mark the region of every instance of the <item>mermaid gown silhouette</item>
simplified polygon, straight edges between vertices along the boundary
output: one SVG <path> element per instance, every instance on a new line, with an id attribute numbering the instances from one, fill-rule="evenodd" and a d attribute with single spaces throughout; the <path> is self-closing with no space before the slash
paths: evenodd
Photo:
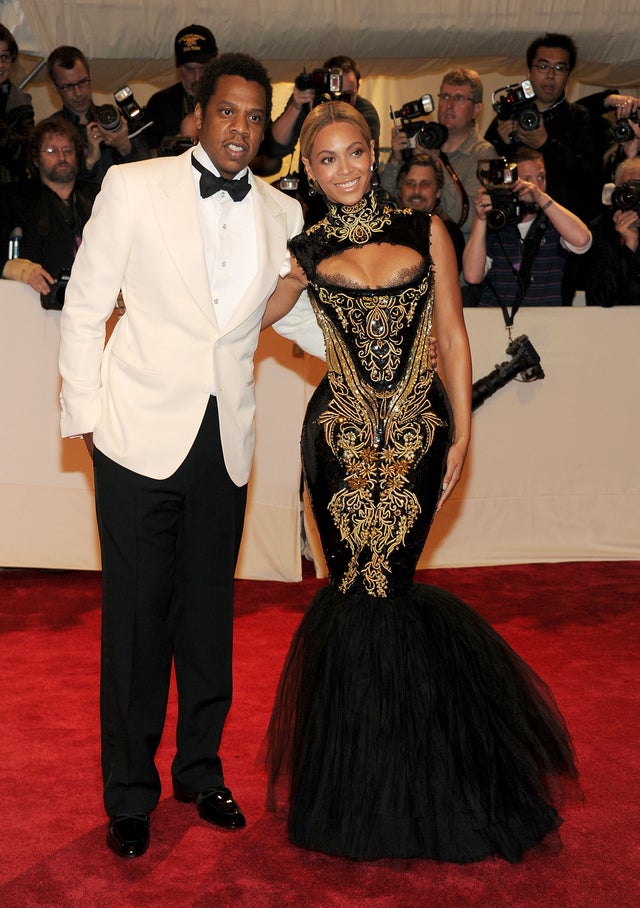
<path id="1" fill-rule="evenodd" d="M 329 571 L 330 583 L 317 593 L 293 639 L 280 682 L 268 733 L 269 807 L 287 811 L 289 840 L 301 847 L 355 859 L 424 857 L 463 863 L 497 854 L 514 863 L 562 822 L 548 792 L 559 777 L 577 775 L 567 729 L 548 688 L 495 631 L 465 603 L 436 587 L 414 584 L 413 575 L 435 513 L 454 425 L 446 392 L 428 357 L 435 295 L 428 214 L 395 210 L 373 191 L 353 207 L 330 205 L 326 218 L 290 243 L 293 252 L 309 279 L 309 294 L 325 338 L 328 371 L 309 402 L 302 434 L 303 470 Z M 381 244 L 381 255 L 397 244 L 416 250 L 422 259 L 414 273 L 399 275 L 393 286 L 370 289 L 322 275 L 322 262 L 367 243 Z"/>

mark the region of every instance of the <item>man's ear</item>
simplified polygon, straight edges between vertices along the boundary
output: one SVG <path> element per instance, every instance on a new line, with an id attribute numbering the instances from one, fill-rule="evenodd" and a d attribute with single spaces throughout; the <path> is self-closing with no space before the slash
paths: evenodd
<path id="1" fill-rule="evenodd" d="M 204 117 L 203 116 L 202 108 L 200 102 L 197 102 L 194 109 L 194 117 L 197 130 L 200 131 Z"/>

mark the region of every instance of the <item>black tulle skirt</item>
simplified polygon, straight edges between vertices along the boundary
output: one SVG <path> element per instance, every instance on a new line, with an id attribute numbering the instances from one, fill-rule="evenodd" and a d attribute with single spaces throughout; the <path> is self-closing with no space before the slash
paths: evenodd
<path id="1" fill-rule="evenodd" d="M 578 776 L 566 725 L 547 686 L 479 615 L 456 597 L 432 586 L 417 585 L 397 598 L 375 598 L 362 593 L 341 594 L 330 584 L 316 595 L 293 640 L 282 675 L 268 733 L 269 807 L 287 812 L 289 840 L 304 848 L 360 860 L 414 856 L 466 864 L 496 854 L 514 863 L 562 823 L 556 808 L 562 780 Z"/>

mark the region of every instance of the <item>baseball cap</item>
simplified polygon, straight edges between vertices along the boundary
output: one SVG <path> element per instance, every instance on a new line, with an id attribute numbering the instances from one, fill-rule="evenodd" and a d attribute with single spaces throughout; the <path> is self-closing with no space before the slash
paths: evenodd
<path id="1" fill-rule="evenodd" d="M 177 34 L 175 40 L 175 47 L 176 67 L 184 64 L 193 62 L 207 64 L 217 55 L 217 46 L 213 33 L 207 28 L 200 25 L 192 24 L 180 30 Z"/>

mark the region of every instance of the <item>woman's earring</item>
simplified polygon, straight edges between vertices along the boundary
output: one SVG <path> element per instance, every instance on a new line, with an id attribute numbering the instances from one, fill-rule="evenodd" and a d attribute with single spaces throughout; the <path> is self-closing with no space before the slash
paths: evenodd
<path id="1" fill-rule="evenodd" d="M 315 180 L 309 176 L 308 181 L 308 193 L 309 197 L 314 197 L 317 192 Z"/>
<path id="2" fill-rule="evenodd" d="M 370 185 L 372 189 L 380 189 L 380 180 L 379 176 L 375 162 L 371 164 L 371 178 Z"/>

